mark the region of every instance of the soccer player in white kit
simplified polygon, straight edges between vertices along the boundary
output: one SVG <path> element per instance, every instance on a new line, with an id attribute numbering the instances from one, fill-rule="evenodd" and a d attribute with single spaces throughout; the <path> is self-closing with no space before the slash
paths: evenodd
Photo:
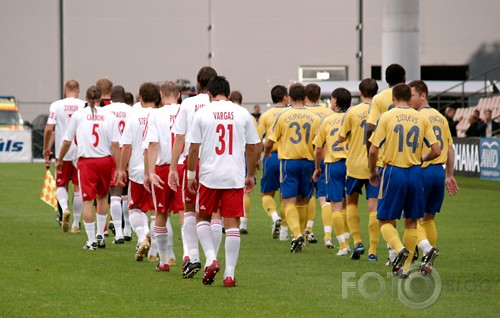
<path id="1" fill-rule="evenodd" d="M 83 202 L 83 218 L 88 240 L 83 248 L 87 250 L 94 250 L 105 247 L 104 236 L 104 229 L 108 208 L 107 196 L 109 191 L 112 163 L 118 157 L 118 146 L 119 134 L 116 128 L 116 117 L 110 112 L 103 108 L 98 107 L 101 101 L 101 92 L 96 86 L 92 86 L 87 90 L 86 97 L 89 107 L 83 108 L 74 113 L 69 123 L 56 165 L 57 172 L 63 171 L 64 159 L 70 149 L 73 139 L 78 146 L 78 176 Z M 93 202 L 97 197 L 97 236 L 95 226 L 95 220 L 93 212 Z M 111 157 L 112 153 L 115 159 Z"/>
<path id="2" fill-rule="evenodd" d="M 150 114 L 147 129 L 143 146 L 147 151 L 144 156 L 145 166 L 145 180 L 150 181 L 151 185 L 145 183 L 146 188 L 151 190 L 156 213 L 156 218 L 153 232 L 156 239 L 160 260 L 156 267 L 156 271 L 163 272 L 170 270 L 170 265 L 175 265 L 175 256 L 173 251 L 172 228 L 169 221 L 169 214 L 172 210 L 176 213 L 183 210 L 181 191 L 175 192 L 166 184 L 170 168 L 174 136 L 171 130 L 180 106 L 177 101 L 180 96 L 180 91 L 176 84 L 171 81 L 168 81 L 161 84 L 160 91 L 163 106 Z"/>
<path id="3" fill-rule="evenodd" d="M 63 142 L 64 135 L 71 117 L 74 113 L 85 105 L 85 101 L 77 98 L 80 92 L 79 83 L 75 80 L 70 80 L 65 83 L 64 90 L 64 99 L 56 101 L 50 105 L 50 114 L 48 118 L 44 133 L 44 157 L 46 162 L 46 166 L 50 167 L 50 159 L 52 144 L 52 133 L 55 126 L 55 142 L 56 160 Z M 64 232 L 68 232 L 70 225 L 70 212 L 68 208 L 68 185 L 70 181 L 73 183 L 73 210 L 74 218 L 71 231 L 73 233 L 79 233 L 79 225 L 82 209 L 82 198 L 79 189 L 78 182 L 77 169 L 73 165 L 73 160 L 75 147 L 73 142 L 63 160 L 63 165 L 61 171 L 56 173 L 56 182 L 57 188 L 56 193 L 58 201 L 63 211 L 62 222 L 62 228 Z"/>
<path id="4" fill-rule="evenodd" d="M 160 100 L 160 94 L 157 85 L 153 83 L 145 83 L 141 85 L 139 92 L 142 108 L 133 109 L 127 120 L 123 134 L 120 140 L 121 151 L 119 163 L 116 174 L 117 184 L 124 185 L 126 174 L 125 170 L 128 164 L 129 180 L 129 216 L 131 225 L 138 237 L 139 248 L 136 253 L 135 257 L 137 261 L 142 261 L 147 255 L 151 246 L 148 219 L 146 212 L 151 211 L 155 211 L 151 194 L 144 187 L 144 167 L 143 150 L 142 146 L 144 134 L 147 127 L 149 114 Z M 154 219 L 152 213 L 152 223 Z"/>
<path id="5" fill-rule="evenodd" d="M 222 76 L 217 76 L 208 83 L 208 90 L 212 102 L 195 114 L 188 141 L 190 143 L 187 175 L 188 181 L 188 190 L 192 193 L 198 191 L 197 210 L 197 231 L 199 239 L 206 257 L 206 262 L 203 279 L 203 285 L 212 284 L 220 268 L 217 258 L 210 222 L 213 212 L 219 209 L 226 229 L 225 254 L 226 266 L 224 276 L 224 287 L 236 287 L 235 270 L 240 247 L 240 218 L 244 216 L 244 194 L 252 191 L 254 184 L 255 163 L 256 159 L 255 146 L 260 140 L 253 122 L 253 118 L 247 110 L 229 101 L 230 86 L 228 81 Z M 199 170 L 199 187 L 196 178 L 196 167 L 200 153 Z M 245 178 L 245 152 L 246 154 L 247 175 Z"/>
<path id="6" fill-rule="evenodd" d="M 127 187 L 123 187 L 116 184 L 114 178 L 112 178 L 110 186 L 110 213 L 113 221 L 110 221 L 110 228 L 112 223 L 113 224 L 115 235 L 114 244 L 123 244 L 125 240 L 131 241 L 131 228 L 129 220 Z M 117 128 L 121 136 L 124 130 L 128 115 L 133 110 L 130 106 L 124 103 L 125 97 L 125 91 L 123 87 L 124 86 L 116 85 L 111 88 L 110 98 L 111 96 L 111 104 L 106 106 L 107 110 L 111 111 L 116 117 Z M 122 213 L 123 213 L 125 224 L 125 229 L 122 231 Z M 112 171 L 112 176 L 114 176 L 117 167 L 114 164 Z"/>
<path id="7" fill-rule="evenodd" d="M 210 103 L 209 97 L 207 93 L 207 85 L 210 80 L 217 75 L 216 71 L 211 67 L 205 66 L 200 69 L 197 75 L 197 86 L 199 94 L 184 100 L 177 115 L 172 131 L 175 135 L 174 147 L 172 151 L 172 160 L 169 174 L 168 183 L 171 189 L 177 191 L 180 186 L 179 177 L 177 170 L 177 163 L 181 154 L 184 152 L 183 149 L 189 149 L 189 144 L 186 140 L 189 138 L 190 130 L 195 113 Z M 182 187 L 184 194 L 185 211 L 184 216 L 184 224 L 183 229 L 187 247 L 189 251 L 189 257 L 183 259 L 183 264 L 182 269 L 184 278 L 192 278 L 201 268 L 201 263 L 199 259 L 198 239 L 197 235 L 195 209 L 196 194 L 190 193 L 187 189 L 186 169 L 187 163 L 185 163 L 182 181 Z M 214 220 L 212 227 L 214 234 L 214 238 L 220 243 L 222 235 L 222 225 L 220 220 Z"/>

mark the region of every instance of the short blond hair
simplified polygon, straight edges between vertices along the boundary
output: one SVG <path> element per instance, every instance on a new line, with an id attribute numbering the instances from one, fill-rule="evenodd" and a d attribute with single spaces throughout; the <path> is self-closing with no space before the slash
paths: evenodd
<path id="1" fill-rule="evenodd" d="M 68 80 L 65 84 L 65 86 L 64 86 L 66 90 L 72 92 L 79 91 L 80 88 L 79 85 L 78 81 L 74 80 Z"/>
<path id="2" fill-rule="evenodd" d="M 180 93 L 179 87 L 173 82 L 171 81 L 165 81 L 160 84 L 160 91 L 164 97 L 173 97 L 178 96 L 176 95 Z"/>
<path id="3" fill-rule="evenodd" d="M 96 85 L 100 90 L 102 93 L 102 95 L 108 95 L 111 93 L 111 89 L 113 85 L 113 82 L 106 77 L 105 77 L 97 80 Z"/>

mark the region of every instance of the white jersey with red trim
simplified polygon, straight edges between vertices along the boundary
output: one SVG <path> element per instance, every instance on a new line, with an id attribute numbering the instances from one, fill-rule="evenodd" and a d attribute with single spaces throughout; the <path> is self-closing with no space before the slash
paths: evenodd
<path id="1" fill-rule="evenodd" d="M 189 148 L 189 142 L 186 142 L 189 138 L 191 126 L 194 118 L 195 113 L 199 110 L 210 104 L 210 100 L 208 94 L 202 93 L 195 96 L 187 98 L 183 101 L 181 105 L 172 130 L 173 134 L 180 134 L 185 135 L 186 140 L 185 147 L 186 153 Z M 187 153 L 184 154 L 187 155 Z"/>
<path id="2" fill-rule="evenodd" d="M 172 150 L 175 137 L 174 133 L 172 132 L 172 128 L 179 110 L 180 106 L 179 104 L 169 104 L 171 105 L 166 105 L 150 113 L 148 125 L 143 145 L 143 149 L 148 149 L 150 142 L 158 142 L 158 154 L 156 162 L 156 165 L 170 164 L 172 157 Z M 180 156 L 178 163 L 182 163 L 184 159 L 184 156 Z"/>
<path id="3" fill-rule="evenodd" d="M 59 155 L 60 151 L 63 141 L 64 136 L 69 123 L 70 119 L 74 113 L 85 106 L 85 101 L 80 99 L 70 97 L 72 98 L 67 98 L 53 102 L 50 106 L 50 113 L 46 124 L 51 124 L 55 125 L 55 153 L 56 159 Z M 70 149 L 63 159 L 65 161 L 70 161 L 73 159 L 75 147 L 74 142 L 72 142 Z"/>
<path id="4" fill-rule="evenodd" d="M 116 124 L 117 122 L 117 128 L 120 133 L 120 137 L 122 135 L 124 130 L 128 115 L 132 110 L 132 107 L 124 103 L 120 102 L 113 102 L 105 107 L 115 115 L 117 119 Z"/>
<path id="5" fill-rule="evenodd" d="M 86 107 L 79 110 L 73 114 L 70 121 L 63 140 L 71 141 L 75 140 L 78 146 L 77 151 L 77 156 L 87 158 L 100 158 L 112 155 L 111 146 L 111 142 L 118 142 L 120 138 L 116 123 L 116 117 L 109 111 L 105 108 L 100 107 L 96 107 L 93 113 L 91 107 Z"/>
<path id="6" fill-rule="evenodd" d="M 216 189 L 236 189 L 244 187 L 245 177 L 245 148 L 246 144 L 256 144 L 261 142 L 253 122 L 253 118 L 246 109 L 236 104 L 229 101 L 215 101 L 200 110 L 195 114 L 188 142 L 201 144 L 200 151 L 200 166 L 199 177 L 200 183 L 209 188 Z"/>
<path id="7" fill-rule="evenodd" d="M 153 109 L 151 108 L 137 108 L 130 112 L 127 119 L 123 133 L 120 140 L 120 144 L 121 148 L 124 144 L 131 145 L 132 149 L 131 155 L 128 167 L 129 173 L 129 179 L 137 183 L 143 184 L 144 180 L 144 161 L 142 144 L 145 132 L 147 128 L 149 115 Z"/>

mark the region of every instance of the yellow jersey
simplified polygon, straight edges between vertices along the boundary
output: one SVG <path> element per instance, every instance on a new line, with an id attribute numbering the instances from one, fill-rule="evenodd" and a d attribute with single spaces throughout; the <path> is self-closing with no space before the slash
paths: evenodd
<path id="1" fill-rule="evenodd" d="M 383 159 L 383 163 L 402 168 L 407 168 L 417 165 L 421 165 L 421 158 L 424 147 L 424 143 L 429 146 L 438 142 L 432 128 L 431 123 L 427 117 L 414 109 L 407 107 L 398 107 L 383 113 L 379 120 L 375 130 L 370 139 L 373 145 L 379 148 L 384 144 Z"/>
<path id="2" fill-rule="evenodd" d="M 334 111 L 329 108 L 325 107 L 321 105 L 314 105 L 310 106 L 306 106 L 306 108 L 312 111 L 322 119 L 323 119 L 332 114 L 333 112 Z"/>
<path id="3" fill-rule="evenodd" d="M 330 115 L 322 120 L 319 127 L 318 131 L 313 141 L 313 145 L 317 147 L 325 149 L 325 156 L 324 163 L 331 163 L 347 158 L 347 146 L 346 142 L 340 143 L 338 139 L 344 113 L 335 113 L 335 112 Z"/>
<path id="4" fill-rule="evenodd" d="M 257 127 L 257 131 L 259 136 L 261 140 L 270 136 L 275 122 L 277 117 L 280 113 L 289 108 L 286 106 L 275 106 L 262 114 L 258 122 Z M 273 145 L 272 152 L 277 151 L 277 143 Z"/>
<path id="5" fill-rule="evenodd" d="M 314 160 L 314 154 L 312 142 L 321 120 L 318 116 L 311 111 L 305 108 L 289 108 L 279 114 L 276 121 L 269 139 L 275 142 L 278 142 L 278 157 L 280 160 L 301 159 Z"/>
<path id="6" fill-rule="evenodd" d="M 369 113 L 367 121 L 370 124 L 376 125 L 378 120 L 383 113 L 393 108 L 392 95 L 392 88 L 387 88 L 373 97 L 372 102 L 369 108 Z"/>
<path id="7" fill-rule="evenodd" d="M 421 166 L 425 168 L 431 164 L 439 164 L 441 165 L 446 163 L 448 156 L 448 149 L 453 143 L 453 141 L 447 120 L 440 112 L 430 106 L 426 106 L 419 110 L 424 115 L 428 118 L 432 126 L 432 129 L 440 146 L 441 152 L 440 156 L 430 161 L 426 161 Z M 429 147 L 425 147 L 423 151 L 424 154 L 429 153 L 430 151 Z"/>
<path id="8" fill-rule="evenodd" d="M 347 176 L 358 179 L 368 179 L 369 177 L 368 159 L 366 147 L 366 132 L 369 104 L 367 103 L 362 103 L 349 108 L 344 118 L 339 134 L 342 138 L 347 138 L 348 150 L 348 154 L 346 162 Z"/>

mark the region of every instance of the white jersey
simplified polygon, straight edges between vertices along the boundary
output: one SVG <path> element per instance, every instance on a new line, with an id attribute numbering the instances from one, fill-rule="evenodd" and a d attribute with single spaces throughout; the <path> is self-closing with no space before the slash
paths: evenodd
<path id="1" fill-rule="evenodd" d="M 77 156 L 87 158 L 100 158 L 112 155 L 111 146 L 111 142 L 119 142 L 119 134 L 116 123 L 116 117 L 110 112 L 106 108 L 96 107 L 94 114 L 91 107 L 87 107 L 79 110 L 73 114 L 70 121 L 63 140 L 74 141 L 76 136 L 77 152 Z"/>
<path id="2" fill-rule="evenodd" d="M 148 125 L 144 140 L 143 149 L 148 149 L 150 142 L 158 142 L 158 156 L 156 161 L 156 165 L 162 165 L 171 163 L 173 145 L 175 136 L 172 131 L 173 126 L 180 107 L 179 103 L 178 104 L 166 105 L 158 109 L 151 112 L 149 118 Z M 178 163 L 182 164 L 185 157 L 181 155 Z"/>
<path id="3" fill-rule="evenodd" d="M 85 106 L 85 101 L 81 100 L 77 98 L 67 98 L 53 102 L 50 106 L 50 114 L 46 123 L 55 125 L 55 143 L 56 159 L 59 155 L 60 151 L 63 141 L 63 139 L 71 117 L 76 111 Z M 65 161 L 70 161 L 73 159 L 75 146 L 73 141 L 70 148 L 70 149 L 63 159 Z"/>
<path id="4" fill-rule="evenodd" d="M 112 103 L 104 107 L 115 115 L 117 119 L 116 124 L 117 122 L 117 128 L 120 134 L 120 136 L 122 135 L 124 130 L 128 115 L 132 110 L 132 107 L 124 103 L 118 102 L 112 102 Z"/>
<path id="5" fill-rule="evenodd" d="M 195 113 L 199 110 L 210 104 L 210 100 L 208 94 L 202 94 L 204 93 L 183 100 L 181 105 L 172 131 L 175 134 L 180 134 L 185 135 L 185 141 L 186 139 L 185 147 L 186 153 L 189 148 L 189 142 L 186 140 L 190 139 L 190 130 L 193 120 Z M 187 156 L 187 153 L 183 154 Z"/>
<path id="6" fill-rule="evenodd" d="M 145 130 L 147 129 L 149 113 L 154 109 L 150 108 L 138 108 L 129 113 L 124 131 L 120 141 L 120 146 L 126 145 L 131 145 L 132 149 L 131 155 L 128 167 L 129 167 L 129 179 L 137 183 L 143 184 L 144 180 L 144 159 L 142 146 Z"/>
<path id="7" fill-rule="evenodd" d="M 258 144 L 260 140 L 252 119 L 253 118 L 247 110 L 240 106 L 229 101 L 215 101 L 197 112 L 194 117 L 190 137 L 187 142 L 201 144 L 200 151 L 200 168 L 199 177 L 200 183 L 209 188 L 216 189 L 238 189 L 244 187 L 245 177 L 245 148 L 246 144 Z"/>

